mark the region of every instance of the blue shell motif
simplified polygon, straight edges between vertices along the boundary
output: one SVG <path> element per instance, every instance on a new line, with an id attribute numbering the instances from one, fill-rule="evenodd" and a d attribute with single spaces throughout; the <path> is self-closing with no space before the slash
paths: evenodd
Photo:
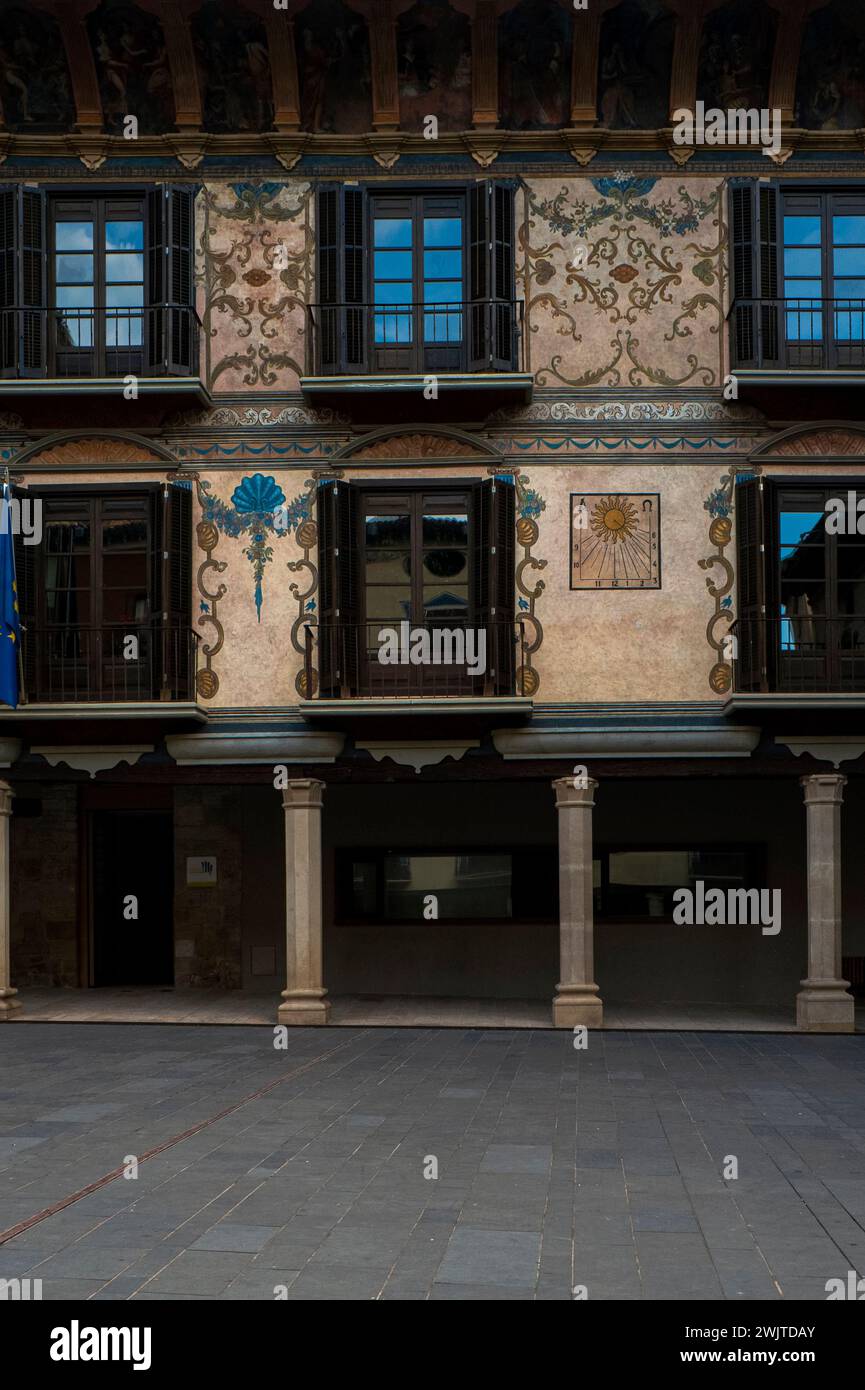
<path id="1" fill-rule="evenodd" d="M 246 477 L 234 491 L 232 495 L 232 502 L 236 510 L 241 513 L 258 512 L 272 512 L 284 503 L 285 495 L 273 477 L 257 473 L 250 477 Z"/>

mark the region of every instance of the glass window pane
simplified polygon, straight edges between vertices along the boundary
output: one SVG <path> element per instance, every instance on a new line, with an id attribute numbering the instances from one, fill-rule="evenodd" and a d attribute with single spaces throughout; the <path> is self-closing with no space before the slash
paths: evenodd
<path id="1" fill-rule="evenodd" d="M 93 306 L 93 285 L 88 286 L 58 286 L 56 293 L 58 307 L 80 307 L 85 308 Z"/>
<path id="2" fill-rule="evenodd" d="M 437 897 L 439 920 L 451 920 L 485 918 L 509 918 L 512 914 L 511 882 L 512 878 L 512 860 L 510 855 L 478 853 L 474 854 L 431 854 L 415 855 L 387 854 L 384 859 L 385 916 L 391 919 L 423 922 L 424 898 L 431 893 Z"/>
<path id="3" fill-rule="evenodd" d="M 835 276 L 855 276 L 862 277 L 865 273 L 865 248 L 849 249 L 836 249 L 833 253 L 833 266 Z"/>
<path id="4" fill-rule="evenodd" d="M 808 512 L 804 511 L 782 510 L 779 517 L 780 527 L 780 541 L 782 546 L 794 546 L 803 541 L 814 543 L 822 543 L 825 511 Z"/>
<path id="5" fill-rule="evenodd" d="M 455 580 L 466 580 L 468 572 L 468 557 L 466 552 L 454 548 L 448 549 L 425 551 L 423 558 L 423 569 L 424 579 L 428 581 Z"/>
<path id="6" fill-rule="evenodd" d="M 822 297 L 822 282 L 817 279 L 787 279 L 785 283 L 785 297 L 789 300 L 795 301 L 819 299 Z"/>
<path id="7" fill-rule="evenodd" d="M 112 221 L 105 224 L 105 248 L 106 252 L 129 251 L 143 251 L 144 245 L 144 230 L 142 221 Z"/>
<path id="8" fill-rule="evenodd" d="M 423 593 L 424 617 L 426 622 L 434 620 L 438 623 L 463 623 L 467 620 L 469 605 L 467 584 L 454 582 L 424 583 Z"/>
<path id="9" fill-rule="evenodd" d="M 370 586 L 366 588 L 366 617 L 369 624 L 381 623 L 385 625 L 394 625 L 411 619 L 411 590 L 409 584 Z M 370 632 L 369 639 L 375 649 L 376 643 L 376 632 Z"/>
<path id="10" fill-rule="evenodd" d="M 69 283 L 74 284 L 86 284 L 92 282 L 94 277 L 94 257 L 90 255 L 78 254 L 58 255 L 55 259 L 55 280 L 57 284 Z"/>
<path id="11" fill-rule="evenodd" d="M 143 254 L 132 253 L 106 255 L 106 278 L 107 282 L 130 281 L 143 281 L 144 275 L 144 261 Z"/>
<path id="12" fill-rule="evenodd" d="M 374 256 L 374 273 L 376 279 L 405 280 L 411 280 L 413 259 L 411 251 L 375 251 Z"/>
<path id="13" fill-rule="evenodd" d="M 374 297 L 376 305 L 397 305 L 410 304 L 412 300 L 412 284 L 408 282 L 376 282 L 374 289 Z"/>
<path id="14" fill-rule="evenodd" d="M 376 313 L 375 318 L 375 340 L 376 344 L 390 345 L 395 344 L 406 344 L 412 342 L 412 320 L 410 311 L 403 313 Z"/>
<path id="15" fill-rule="evenodd" d="M 462 316 L 458 310 L 436 310 L 424 314 L 424 338 L 427 343 L 436 342 L 459 342 L 462 338 Z"/>
<path id="16" fill-rule="evenodd" d="M 468 543 L 468 517 L 466 512 L 455 511 L 428 513 L 424 514 L 422 522 L 422 538 L 424 547 L 431 546 L 459 546 L 466 547 Z"/>
<path id="17" fill-rule="evenodd" d="M 821 219 L 817 217 L 789 215 L 784 216 L 784 246 L 819 246 L 821 242 Z"/>
<path id="18" fill-rule="evenodd" d="M 849 299 L 855 301 L 865 299 L 865 278 L 839 278 L 834 279 L 834 293 L 835 299 Z"/>
<path id="19" fill-rule="evenodd" d="M 366 559 L 366 580 L 367 584 L 396 583 L 403 584 L 411 572 L 411 555 L 409 550 L 391 550 L 383 549 L 367 550 Z"/>
<path id="20" fill-rule="evenodd" d="M 842 245 L 865 244 L 865 216 L 851 215 L 835 215 L 833 219 L 833 240 L 836 245 Z"/>
<path id="21" fill-rule="evenodd" d="M 88 251 L 93 249 L 94 243 L 93 223 L 89 221 L 79 222 L 57 222 L 55 226 L 55 246 L 57 251 Z"/>
<path id="22" fill-rule="evenodd" d="M 147 589 L 147 553 L 131 551 L 127 552 L 107 553 L 103 555 L 103 584 L 105 589 L 135 587 Z"/>
<path id="23" fill-rule="evenodd" d="M 108 307 L 134 307 L 143 305 L 143 284 L 130 284 L 128 285 L 112 285 L 106 286 L 106 303 Z"/>
<path id="24" fill-rule="evenodd" d="M 435 303 L 459 303 L 462 298 L 462 282 L 438 281 L 433 282 L 425 282 L 424 289 L 424 300 L 426 304 Z"/>
<path id="25" fill-rule="evenodd" d="M 424 252 L 424 276 L 430 279 L 437 278 L 459 280 L 462 274 L 462 253 L 458 250 L 437 250 Z"/>
<path id="26" fill-rule="evenodd" d="M 821 253 L 819 249 L 801 248 L 786 248 L 784 254 L 784 271 L 786 276 L 813 277 L 821 277 Z"/>
<path id="27" fill-rule="evenodd" d="M 368 513 L 365 520 L 365 537 L 367 549 L 391 549 L 395 547 L 409 547 L 411 536 L 410 516 L 406 514 L 390 515 L 380 515 Z"/>
<path id="28" fill-rule="evenodd" d="M 839 579 L 846 580 L 865 580 L 865 537 L 839 535 L 837 543 L 837 562 Z M 865 591 L 863 591 L 862 611 L 865 612 Z"/>
<path id="29" fill-rule="evenodd" d="M 49 521 L 45 528 L 45 542 L 48 555 L 64 554 L 76 550 L 89 549 L 90 541 L 90 528 L 88 524 L 79 522 Z"/>
<path id="30" fill-rule="evenodd" d="M 379 248 L 410 248 L 412 244 L 412 224 L 410 219 L 397 219 L 376 217 L 374 224 L 374 247 Z"/>
<path id="31" fill-rule="evenodd" d="M 448 218 L 426 217 L 424 221 L 424 243 L 427 247 L 458 246 L 462 245 L 462 220 L 458 218 Z"/>
<path id="32" fill-rule="evenodd" d="M 122 548 L 129 549 L 146 548 L 148 541 L 148 531 L 147 522 L 143 519 L 116 519 L 102 523 L 102 540 L 103 548 L 115 550 Z"/>
<path id="33" fill-rule="evenodd" d="M 370 917 L 375 915 L 377 906 L 377 865 L 375 861 L 354 861 L 351 866 L 351 916 Z"/>

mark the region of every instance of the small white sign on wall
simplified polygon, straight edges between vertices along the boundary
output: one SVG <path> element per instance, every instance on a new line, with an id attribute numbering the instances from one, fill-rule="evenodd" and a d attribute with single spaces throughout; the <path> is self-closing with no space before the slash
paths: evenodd
<path id="1" fill-rule="evenodd" d="M 203 887 L 217 886 L 217 859 L 213 856 L 204 856 L 186 859 L 186 886 Z"/>

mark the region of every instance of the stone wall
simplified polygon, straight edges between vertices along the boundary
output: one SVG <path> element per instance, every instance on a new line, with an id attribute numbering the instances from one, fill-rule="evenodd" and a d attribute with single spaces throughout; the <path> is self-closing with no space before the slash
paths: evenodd
<path id="1" fill-rule="evenodd" d="M 11 823 L 11 958 L 13 979 L 17 987 L 76 986 L 79 982 L 77 974 L 77 895 L 78 865 L 77 788 L 73 785 L 12 785 L 20 801 L 41 802 L 41 815 L 14 814 Z"/>
<path id="2" fill-rule="evenodd" d="M 182 787 L 175 788 L 175 986 L 218 986 L 237 989 L 241 984 L 242 866 L 242 793 L 237 789 Z M 215 887 L 188 887 L 186 881 L 186 859 L 205 855 L 217 860 L 217 883 Z"/>

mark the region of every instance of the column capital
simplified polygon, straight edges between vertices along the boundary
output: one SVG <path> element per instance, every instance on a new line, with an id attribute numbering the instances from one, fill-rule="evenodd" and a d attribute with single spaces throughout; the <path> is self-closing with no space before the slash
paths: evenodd
<path id="1" fill-rule="evenodd" d="M 316 779 L 296 779 L 289 781 L 287 785 L 283 790 L 283 810 L 321 809 L 323 802 L 323 794 L 326 784 Z"/>
<path id="2" fill-rule="evenodd" d="M 586 785 L 575 784 L 575 776 L 571 776 L 555 779 L 552 784 L 555 793 L 557 809 L 574 806 L 586 808 L 594 807 L 594 793 L 599 785 L 597 780 L 587 776 L 585 780 Z"/>
<path id="3" fill-rule="evenodd" d="M 827 772 L 802 776 L 799 780 L 804 792 L 804 801 L 806 806 L 826 804 L 839 805 L 843 802 L 843 789 L 847 783 L 847 778 L 844 774 Z"/>

